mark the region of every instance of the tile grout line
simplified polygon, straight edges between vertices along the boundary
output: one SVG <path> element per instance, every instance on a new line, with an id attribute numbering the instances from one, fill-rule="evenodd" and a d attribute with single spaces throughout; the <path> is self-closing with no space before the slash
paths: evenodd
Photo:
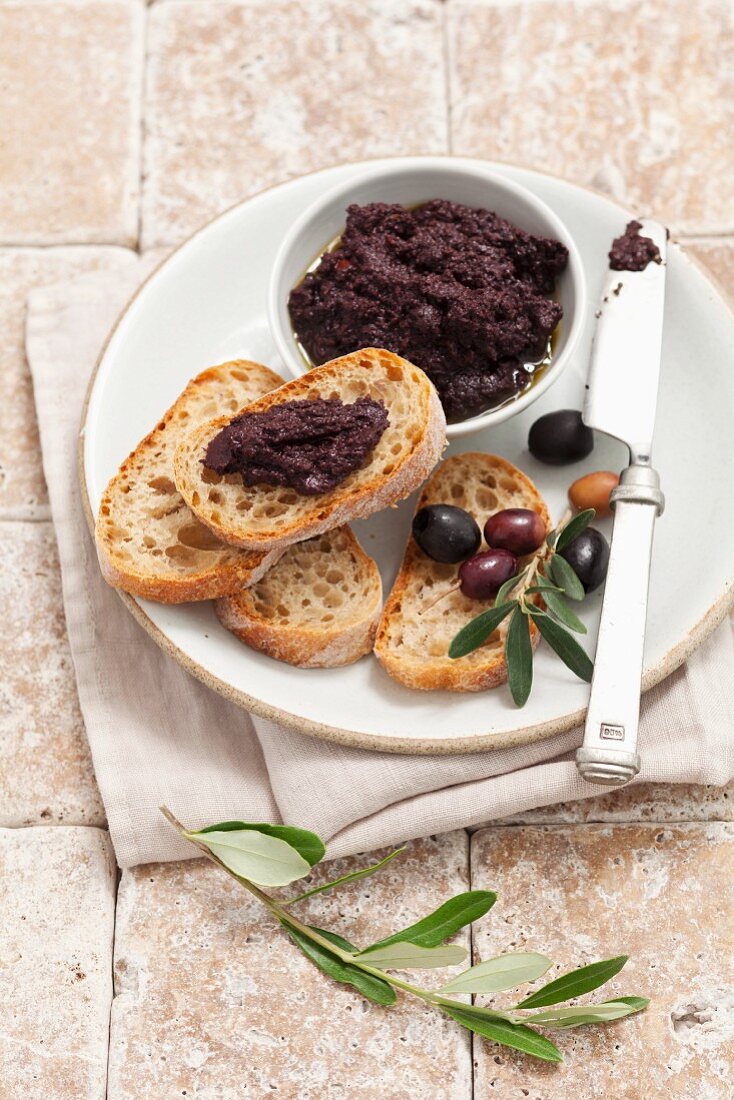
<path id="1" fill-rule="evenodd" d="M 110 961 L 112 988 L 108 1017 L 108 1035 L 107 1056 L 105 1070 L 105 1100 L 109 1100 L 109 1080 L 111 1048 L 112 1008 L 116 997 L 115 984 L 115 955 L 117 932 L 117 923 L 118 903 L 122 872 L 115 859 L 116 877 L 116 882 L 114 902 L 111 953 Z"/>
<path id="2" fill-rule="evenodd" d="M 619 827 L 646 826 L 661 828 L 679 826 L 693 826 L 706 827 L 712 824 L 734 825 L 734 821 L 724 817 L 697 818 L 689 817 L 679 817 L 662 819 L 654 818 L 637 818 L 632 817 L 623 819 L 605 819 L 581 821 L 541 820 L 502 823 L 498 822 L 489 822 L 481 826 L 468 828 L 469 836 L 473 838 L 478 833 L 493 829 L 518 829 L 537 828 L 555 830 L 573 828 L 580 829 L 598 827 L 614 828 Z M 664 786 L 667 784 L 659 783 L 652 786 Z M 718 789 L 729 784 L 722 784 Z"/>
<path id="3" fill-rule="evenodd" d="M 719 230 L 699 229 L 683 230 L 679 231 L 671 230 L 671 235 L 674 241 L 682 243 L 707 243 L 716 244 L 724 242 L 734 236 L 734 229 L 730 228 L 724 228 Z"/>
<path id="4" fill-rule="evenodd" d="M 472 838 L 479 833 L 493 829 L 546 828 L 550 829 L 604 827 L 626 827 L 647 825 L 661 828 L 679 826 L 683 825 L 705 827 L 713 824 L 734 825 L 734 820 L 720 816 L 706 818 L 686 817 L 664 818 L 644 818 L 604 819 L 584 821 L 541 820 L 512 822 L 504 823 L 491 821 L 477 827 L 465 827 L 463 831 L 468 835 L 470 848 Z M 36 828 L 91 828 L 109 832 L 108 822 L 62 820 L 58 821 L 48 821 L 4 822 L 0 819 L 0 829 L 17 830 Z M 469 855 L 470 889 L 471 885 L 471 860 Z M 470 947 L 473 943 L 470 929 Z M 654 786 L 665 786 L 661 783 Z"/>
<path id="5" fill-rule="evenodd" d="M 0 830 L 15 830 L 19 831 L 27 829 L 39 828 L 62 829 L 82 829 L 87 828 L 100 830 L 109 836 L 109 825 L 106 820 L 101 822 L 96 823 L 92 821 L 66 821 L 68 820 L 56 821 L 31 821 L 20 823 L 4 822 L 0 821 Z"/>
<path id="6" fill-rule="evenodd" d="M 470 1100 L 475 1100 L 476 1087 L 475 1076 L 475 1045 L 476 1037 L 473 1031 L 469 1031 L 470 1077 Z M 474 889 L 473 877 L 472 854 L 473 834 L 467 829 L 464 829 L 467 843 L 467 865 L 469 890 Z M 474 921 L 469 926 L 469 966 L 474 966 Z M 469 999 L 473 1002 L 473 997 Z"/>
<path id="7" fill-rule="evenodd" d="M 51 523 L 52 519 L 50 508 L 44 512 L 39 509 L 35 512 L 30 510 L 27 513 L 22 510 L 10 510 L 0 513 L 0 524 L 5 523 L 36 523 L 38 524 Z"/>
<path id="8" fill-rule="evenodd" d="M 139 185 L 136 252 L 142 255 L 143 237 L 143 216 L 145 176 L 145 163 L 147 139 L 147 129 L 146 114 L 148 73 L 150 56 L 149 47 L 150 23 L 150 5 L 144 4 L 142 43 L 142 53 L 139 89 L 139 162 L 138 181 Z"/>
<path id="9" fill-rule="evenodd" d="M 0 251 L 7 252 L 50 251 L 68 249 L 118 249 L 138 254 L 155 249 L 178 248 L 183 242 L 180 237 L 155 242 L 147 249 L 143 249 L 140 234 L 142 219 L 143 150 L 141 145 L 140 181 L 141 197 L 139 202 L 138 223 L 138 240 L 136 245 L 117 239 L 66 239 L 55 241 L 29 241 L 25 242 L 0 240 Z M 734 224 L 730 227 L 714 230 L 705 229 L 671 230 L 673 240 L 682 244 L 720 245 L 734 242 Z M 450 82 L 450 73 L 447 66 L 445 73 L 445 81 L 447 85 L 448 107 L 447 143 L 449 155 L 464 156 L 453 152 L 452 109 Z M 584 184 L 569 177 L 564 177 L 566 182 L 584 189 Z M 290 174 L 275 181 L 273 186 L 297 177 Z M 525 167 L 518 162 L 506 162 L 512 167 Z M 209 218 L 197 228 L 202 229 L 214 218 Z M 178 0 L 154 0 L 158 3 L 178 2 Z M 339 166 L 337 161 L 323 168 Z M 141 125 L 144 125 L 144 118 L 141 114 Z M 445 45 L 443 58 L 448 47 Z M 499 159 L 497 163 L 506 163 Z"/>
<path id="10" fill-rule="evenodd" d="M 0 238 L 0 251 L 48 251 L 77 248 L 84 249 L 102 249 L 115 248 L 132 252 L 137 252 L 138 248 L 131 245 L 129 241 L 117 239 L 90 239 L 86 240 L 66 239 L 55 241 L 29 241 L 25 242 L 13 241 L 5 241 Z"/>
<path id="11" fill-rule="evenodd" d="M 444 0 L 442 16 L 442 52 L 444 67 L 444 84 L 446 127 L 446 146 L 450 156 L 453 152 L 453 135 L 451 65 L 450 33 L 449 26 L 449 0 Z"/>

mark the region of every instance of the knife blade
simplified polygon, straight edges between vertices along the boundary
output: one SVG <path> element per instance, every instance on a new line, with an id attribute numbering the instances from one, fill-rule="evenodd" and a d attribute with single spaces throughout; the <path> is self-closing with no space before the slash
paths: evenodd
<path id="1" fill-rule="evenodd" d="M 576 754 L 577 768 L 584 779 L 606 786 L 624 785 L 640 771 L 637 741 L 651 555 L 655 519 L 662 513 L 664 502 L 657 472 L 652 468 L 651 457 L 661 360 L 668 234 L 660 223 L 647 219 L 641 222 L 640 235 L 652 238 L 660 251 L 661 263 L 651 262 L 640 272 L 610 272 L 606 282 L 593 345 L 583 418 L 585 423 L 628 444 L 631 459 L 611 497 L 614 519 L 611 547 L 583 745 Z"/>
<path id="2" fill-rule="evenodd" d="M 660 223 L 648 219 L 641 221 L 640 235 L 652 238 L 660 253 L 661 263 L 650 262 L 643 271 L 608 271 L 594 337 L 583 416 L 586 425 L 621 440 L 629 445 L 633 460 L 649 462 L 655 421 L 662 342 L 667 246 L 667 232 Z"/>

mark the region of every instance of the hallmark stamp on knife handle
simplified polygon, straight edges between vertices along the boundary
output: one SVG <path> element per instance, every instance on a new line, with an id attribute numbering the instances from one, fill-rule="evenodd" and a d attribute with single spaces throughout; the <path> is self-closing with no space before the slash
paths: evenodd
<path id="1" fill-rule="evenodd" d="M 602 723 L 600 729 L 599 735 L 602 740 L 623 741 L 625 737 L 625 726 Z"/>

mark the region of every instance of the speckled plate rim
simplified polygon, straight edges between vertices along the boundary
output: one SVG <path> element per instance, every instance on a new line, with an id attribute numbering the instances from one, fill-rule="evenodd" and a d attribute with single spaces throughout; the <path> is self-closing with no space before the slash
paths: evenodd
<path id="1" fill-rule="evenodd" d="M 586 714 L 585 706 L 559 718 L 509 731 L 480 734 L 452 739 L 409 739 L 354 731 L 321 723 L 292 714 L 233 687 L 207 670 L 176 645 L 150 618 L 134 597 L 118 590 L 117 594 L 134 618 L 158 646 L 194 677 L 229 701 L 255 715 L 313 737 L 349 747 L 411 755 L 452 755 L 491 751 L 551 739 L 581 724 Z M 226 209 L 193 232 L 163 259 L 149 274 L 131 297 L 113 325 L 99 353 L 87 387 L 83 404 L 77 450 L 77 461 L 83 509 L 92 540 L 95 525 L 86 478 L 84 454 L 84 440 L 89 406 L 96 379 L 110 342 L 133 304 L 151 281 L 192 240 L 208 230 L 212 225 L 258 196 L 294 182 L 332 169 L 357 163 L 366 167 L 380 161 L 403 158 L 376 157 L 357 162 L 338 162 L 261 189 Z M 722 593 L 681 640 L 643 674 L 642 693 L 654 687 L 678 669 L 686 660 L 715 630 L 734 607 L 734 570 Z M 625 217 L 630 216 L 627 208 L 597 189 L 578 185 L 552 173 L 538 172 L 513 162 L 494 160 L 483 162 L 488 166 L 508 167 L 556 179 L 580 192 L 593 194 L 616 206 Z M 676 242 L 685 252 L 686 257 L 712 286 L 734 320 L 734 302 L 718 280 L 680 242 Z"/>

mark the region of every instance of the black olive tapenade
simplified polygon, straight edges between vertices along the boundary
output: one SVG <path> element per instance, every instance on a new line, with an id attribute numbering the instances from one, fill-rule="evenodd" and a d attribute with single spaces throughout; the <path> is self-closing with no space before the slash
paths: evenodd
<path id="1" fill-rule="evenodd" d="M 219 474 L 240 473 L 245 485 L 266 484 L 289 487 L 304 495 L 314 495 L 332 490 L 362 464 L 389 424 L 387 411 L 384 404 L 369 397 L 363 397 L 347 405 L 336 399 L 295 400 L 274 406 L 263 412 L 243 413 L 222 429 L 209 443 L 203 464 Z"/>
<path id="2" fill-rule="evenodd" d="M 401 355 L 423 369 L 434 382 L 449 420 L 460 420 L 497 405 L 523 390 L 532 378 L 525 365 L 542 359 L 562 314 L 562 306 L 552 298 L 557 278 L 567 266 L 568 253 L 561 241 L 530 235 L 492 212 L 442 200 L 433 200 L 413 209 L 381 203 L 349 207 L 345 229 L 337 247 L 323 255 L 319 263 L 289 295 L 289 310 L 296 335 L 315 366 L 363 347 L 382 347 Z"/>

